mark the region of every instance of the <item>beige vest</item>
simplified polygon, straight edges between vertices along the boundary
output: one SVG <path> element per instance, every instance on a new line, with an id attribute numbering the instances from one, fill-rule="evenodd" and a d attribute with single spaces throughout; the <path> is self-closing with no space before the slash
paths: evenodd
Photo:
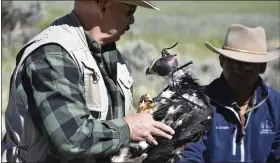
<path id="1" fill-rule="evenodd" d="M 94 59 L 89 50 L 83 28 L 82 28 L 78 19 L 72 12 L 71 14 L 61 18 L 55 21 L 54 24 L 46 29 L 30 41 L 23 49 L 23 54 L 19 63 L 14 69 L 14 78 L 15 78 L 19 68 L 22 64 L 25 58 L 29 56 L 29 54 L 42 45 L 49 43 L 56 43 L 62 46 L 68 52 L 79 68 L 84 77 L 86 105 L 91 112 L 100 112 L 100 118 L 98 119 L 105 120 L 108 112 L 108 96 L 106 87 L 100 71 Z M 21 160 L 29 162 L 44 161 L 48 152 L 48 145 L 45 139 L 38 131 L 35 127 L 26 108 L 17 108 L 17 110 L 10 107 L 6 112 L 7 134 L 8 146 L 16 146 L 2 152 L 2 161 L 10 161 Z M 122 90 L 125 101 L 125 114 L 127 115 L 133 108 L 131 88 L 133 81 L 126 66 L 118 63 L 118 83 Z M 20 131 L 15 130 L 16 126 L 13 126 L 12 119 L 19 119 L 17 125 L 23 126 L 18 130 Z M 12 134 L 17 138 L 16 142 L 12 141 L 8 136 Z M 98 82 L 94 81 L 93 75 L 97 74 L 100 77 Z M 11 155 L 16 156 L 11 160 L 7 155 Z"/>

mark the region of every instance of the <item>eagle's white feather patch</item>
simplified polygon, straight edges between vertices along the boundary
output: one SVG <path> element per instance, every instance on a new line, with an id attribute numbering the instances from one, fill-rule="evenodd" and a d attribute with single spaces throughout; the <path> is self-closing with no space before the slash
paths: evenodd
<path id="1" fill-rule="evenodd" d="M 165 91 L 161 94 L 161 97 L 167 98 L 171 98 L 174 93 L 175 92 L 173 92 L 169 90 Z"/>
<path id="2" fill-rule="evenodd" d="M 195 100 L 196 96 L 191 96 L 190 95 L 189 100 L 193 102 Z"/>
<path id="3" fill-rule="evenodd" d="M 142 150 L 146 149 L 148 146 L 147 142 L 146 141 L 143 141 L 139 142 L 139 145 Z"/>
<path id="4" fill-rule="evenodd" d="M 176 123 L 176 127 L 181 125 L 183 121 L 181 120 L 180 120 Z"/>
<path id="5" fill-rule="evenodd" d="M 165 99 L 161 99 L 160 102 L 162 104 L 167 104 L 167 100 Z"/>
<path id="6" fill-rule="evenodd" d="M 111 160 L 113 162 L 124 162 L 126 159 L 127 155 L 129 152 L 129 148 L 124 148 L 120 150 L 120 155 L 112 157 Z"/>
<path id="7" fill-rule="evenodd" d="M 182 95 L 184 98 L 189 99 L 191 96 L 187 94 Z"/>
<path id="8" fill-rule="evenodd" d="M 172 106 L 168 109 L 168 113 L 166 114 L 173 114 L 176 110 L 174 106 Z"/>
<path id="9" fill-rule="evenodd" d="M 197 98 L 193 100 L 194 103 L 200 106 L 204 105 L 203 104 L 202 100 L 201 100 Z"/>
<path id="10" fill-rule="evenodd" d="M 182 105 L 178 105 L 175 110 L 174 113 L 176 111 L 177 112 L 181 110 Z"/>

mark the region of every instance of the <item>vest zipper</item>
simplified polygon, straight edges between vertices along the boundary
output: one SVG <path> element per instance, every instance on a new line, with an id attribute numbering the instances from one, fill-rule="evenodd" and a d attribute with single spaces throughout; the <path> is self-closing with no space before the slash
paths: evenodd
<path id="1" fill-rule="evenodd" d="M 248 116 L 248 118 L 244 127 L 246 129 L 247 126 L 249 122 L 251 115 L 252 111 L 256 109 L 258 107 L 265 102 L 268 97 L 268 94 L 267 97 L 261 102 L 256 106 L 254 106 L 254 107 L 251 111 Z M 241 162 L 245 162 L 245 148 L 244 139 L 242 139 L 241 150 Z"/>

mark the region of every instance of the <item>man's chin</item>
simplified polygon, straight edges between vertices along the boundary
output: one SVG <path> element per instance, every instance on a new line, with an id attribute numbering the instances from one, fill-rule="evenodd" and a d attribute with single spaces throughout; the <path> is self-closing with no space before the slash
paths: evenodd
<path id="1" fill-rule="evenodd" d="M 232 84 L 232 88 L 237 92 L 242 92 L 248 90 L 248 88 L 251 88 L 253 86 L 245 82 L 238 82 L 240 83 L 236 83 Z"/>
<path id="2" fill-rule="evenodd" d="M 114 41 L 119 41 L 123 35 L 124 35 L 126 31 L 124 29 L 121 33 L 120 31 L 119 33 L 114 35 L 113 38 Z"/>
<path id="3" fill-rule="evenodd" d="M 126 31 L 125 30 L 120 33 L 119 34 L 117 37 L 119 39 L 124 35 Z"/>
<path id="4" fill-rule="evenodd" d="M 128 31 L 130 28 L 130 26 L 127 26 L 125 29 L 125 31 Z"/>
<path id="5" fill-rule="evenodd" d="M 114 42 L 115 40 L 115 42 L 120 40 L 121 36 L 122 35 L 117 35 L 119 36 L 115 36 L 113 40 Z"/>
<path id="6" fill-rule="evenodd" d="M 117 37 L 116 40 L 117 41 L 119 41 L 121 37 Z"/>

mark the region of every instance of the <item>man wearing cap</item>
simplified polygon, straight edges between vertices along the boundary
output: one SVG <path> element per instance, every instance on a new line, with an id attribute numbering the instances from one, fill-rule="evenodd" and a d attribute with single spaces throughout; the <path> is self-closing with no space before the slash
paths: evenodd
<path id="1" fill-rule="evenodd" d="M 13 162 L 17 161 L 28 162 L 104 162 L 121 147 L 127 145 L 129 141 L 147 141 L 153 144 L 157 144 L 153 136 L 160 136 L 170 139 L 175 132 L 168 126 L 160 122 L 154 121 L 151 114 L 143 113 L 128 115 L 132 108 L 132 79 L 129 73 L 121 55 L 117 49 L 115 43 L 134 22 L 134 13 L 137 6 L 158 9 L 147 1 L 93 0 L 95 1 L 76 1 L 72 12 L 56 20 L 52 24 L 26 44 L 19 52 L 16 58 L 15 67 L 11 79 L 9 103 L 5 115 L 7 131 L 1 145 L 2 149 L 2 161 Z"/>
<path id="2" fill-rule="evenodd" d="M 206 47 L 219 55 L 220 64 L 223 69 L 221 76 L 206 86 L 206 92 L 211 99 L 211 103 L 214 109 L 214 116 L 211 129 L 203 139 L 197 143 L 189 144 L 184 151 L 181 158 L 176 158 L 176 163 L 189 162 L 279 162 L 280 158 L 280 93 L 272 88 L 266 85 L 259 75 L 265 72 L 267 62 L 277 59 L 279 56 L 279 48 L 268 53 L 267 49 L 265 32 L 262 27 L 251 28 L 238 24 L 234 24 L 229 27 L 224 44 L 222 48 L 216 48 L 206 41 Z"/>

